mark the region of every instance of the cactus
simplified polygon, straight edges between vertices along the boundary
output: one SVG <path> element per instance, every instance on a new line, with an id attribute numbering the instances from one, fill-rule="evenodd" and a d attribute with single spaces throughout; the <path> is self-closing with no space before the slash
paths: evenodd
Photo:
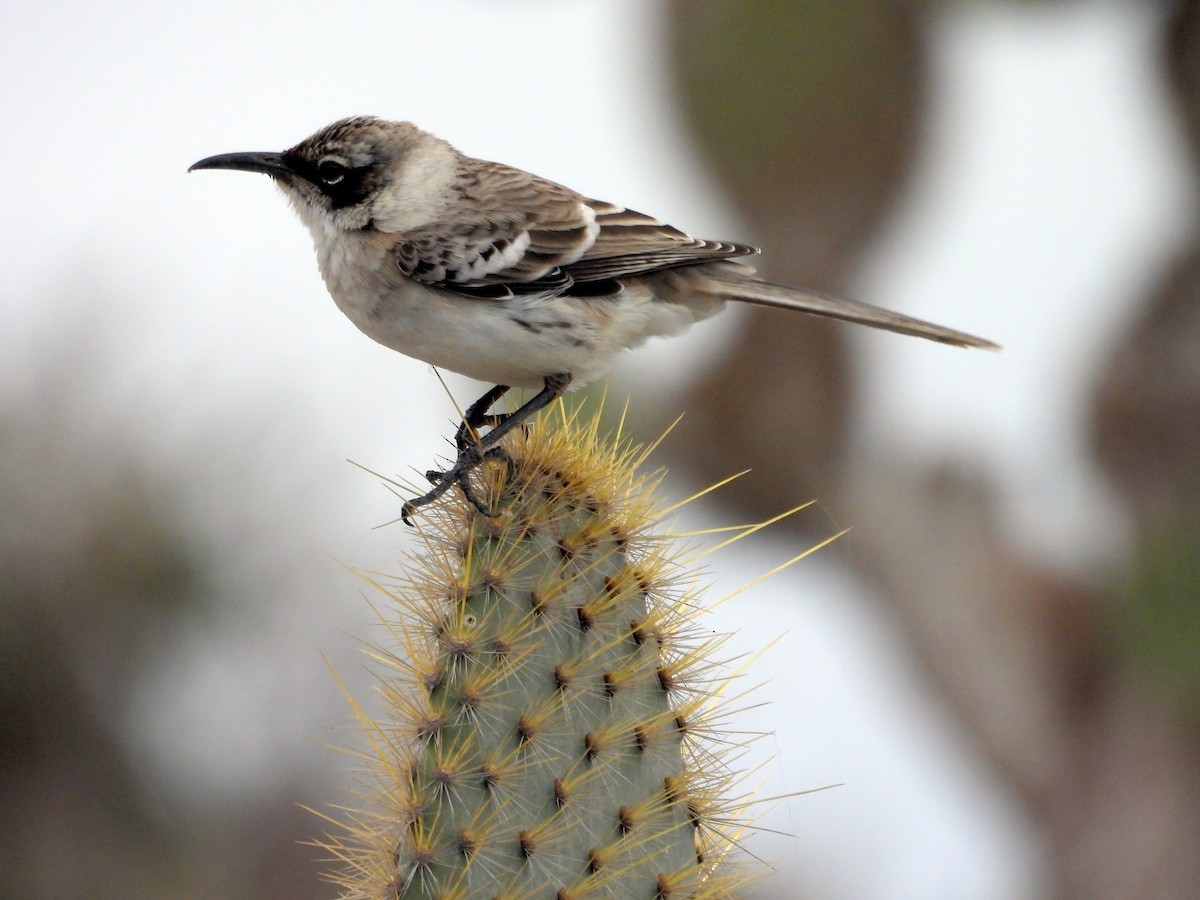
<path id="1" fill-rule="evenodd" d="M 388 626 L 396 648 L 375 648 L 374 656 L 390 669 L 381 686 L 387 722 L 375 722 L 356 704 L 354 709 L 372 742 L 367 808 L 340 815 L 341 832 L 321 842 L 343 865 L 333 877 L 347 898 L 712 898 L 729 896 L 757 874 L 744 868 L 732 852 L 744 825 L 746 801 L 729 797 L 737 778 L 725 748 L 742 746 L 740 738 L 713 739 L 713 724 L 725 683 L 724 669 L 715 659 L 726 638 L 697 628 L 698 592 L 676 540 L 654 534 L 662 516 L 650 494 L 662 475 L 640 471 L 648 452 L 621 438 L 601 439 L 599 413 L 587 420 L 560 404 L 504 443 L 506 459 L 490 462 L 472 478 L 497 517 L 484 516 L 456 490 L 425 513 L 420 524 L 424 547 L 398 585 L 370 579 L 401 612 Z"/>

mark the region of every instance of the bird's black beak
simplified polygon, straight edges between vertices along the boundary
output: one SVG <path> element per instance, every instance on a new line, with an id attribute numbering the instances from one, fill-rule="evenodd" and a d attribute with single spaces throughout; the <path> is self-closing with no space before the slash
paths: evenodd
<path id="1" fill-rule="evenodd" d="M 189 167 L 189 172 L 201 169 L 227 169 L 262 173 L 276 177 L 293 177 L 298 174 L 293 167 L 289 165 L 282 154 L 270 152 L 241 152 L 216 155 L 200 160 Z"/>

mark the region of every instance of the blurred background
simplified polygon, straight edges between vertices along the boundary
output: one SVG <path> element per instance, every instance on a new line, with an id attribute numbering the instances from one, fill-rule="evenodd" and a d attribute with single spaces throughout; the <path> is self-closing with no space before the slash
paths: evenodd
<path id="1" fill-rule="evenodd" d="M 734 311 L 621 361 L 609 395 L 628 397 L 644 438 L 687 413 L 658 455 L 678 496 L 746 467 L 754 472 L 685 514 L 682 528 L 753 520 L 816 499 L 796 521 L 708 558 L 717 598 L 843 526 L 850 535 L 718 609 L 712 620 L 744 654 L 780 639 L 746 678 L 760 687 L 736 727 L 769 734 L 749 755 L 764 797 L 839 786 L 767 804 L 745 850 L 777 868 L 754 892 L 762 898 L 1127 898 L 1195 896 L 1200 866 L 1200 248 L 1196 211 L 1200 137 L 1200 2 L 921 0 L 410 0 L 404 4 L 212 3 L 8 3 L 0 15 L 4 205 L 0 302 L 0 897 L 332 898 L 319 851 L 302 843 L 327 827 L 305 808 L 353 802 L 350 713 L 325 662 L 369 705 L 374 684 L 359 642 L 384 639 L 355 568 L 395 572 L 413 536 L 397 524 L 398 500 L 354 463 L 405 478 L 447 452 L 455 408 L 428 367 L 371 344 L 335 308 L 322 287 L 306 234 L 266 178 L 184 170 L 210 153 L 287 147 L 331 120 L 359 112 L 413 120 L 475 156 L 506 161 L 709 237 L 756 242 L 769 277 L 863 299 L 999 340 L 1003 354 L 971 352 L 763 311 Z M 448 375 L 460 403 L 482 386 Z"/>

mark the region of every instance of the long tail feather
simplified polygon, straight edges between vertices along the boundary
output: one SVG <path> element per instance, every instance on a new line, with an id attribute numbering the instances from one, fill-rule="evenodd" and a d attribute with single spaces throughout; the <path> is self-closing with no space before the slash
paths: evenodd
<path id="1" fill-rule="evenodd" d="M 738 276 L 710 270 L 706 275 L 728 299 L 759 305 L 796 310 L 815 315 L 834 318 L 957 346 L 999 350 L 1000 345 L 985 339 L 871 305 Z"/>

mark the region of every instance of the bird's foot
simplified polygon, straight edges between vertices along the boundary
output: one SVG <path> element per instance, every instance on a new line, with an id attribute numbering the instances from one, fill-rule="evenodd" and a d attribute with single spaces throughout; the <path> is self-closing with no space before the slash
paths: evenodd
<path id="1" fill-rule="evenodd" d="M 423 495 L 408 501 L 402 506 L 401 519 L 406 525 L 413 526 L 411 516 L 417 509 L 434 501 L 456 485 L 460 488 L 464 496 L 482 515 L 494 519 L 500 512 L 491 508 L 478 495 L 470 480 L 470 473 L 485 462 L 502 461 L 507 465 L 511 473 L 514 465 L 510 454 L 502 447 L 492 447 L 482 451 L 478 443 L 464 448 L 451 468 L 445 471 L 431 470 L 425 473 L 425 477 L 432 483 L 433 487 Z"/>
<path id="2" fill-rule="evenodd" d="M 401 511 L 401 519 L 405 524 L 412 525 L 411 516 L 419 508 L 432 502 L 457 484 L 474 507 L 483 515 L 494 517 L 499 513 L 493 511 L 474 493 L 469 481 L 469 473 L 484 461 L 501 460 L 506 462 L 512 471 L 512 458 L 498 445 L 503 438 L 519 426 L 524 427 L 534 414 L 560 397 L 571 382 L 571 374 L 546 375 L 543 389 L 513 413 L 489 414 L 490 406 L 511 389 L 504 385 L 496 385 L 469 407 L 455 435 L 456 444 L 459 454 L 453 466 L 444 472 L 433 471 L 426 473 L 433 486 L 427 493 L 405 503 Z M 490 431 L 481 438 L 474 437 L 480 427 L 491 427 Z"/>

